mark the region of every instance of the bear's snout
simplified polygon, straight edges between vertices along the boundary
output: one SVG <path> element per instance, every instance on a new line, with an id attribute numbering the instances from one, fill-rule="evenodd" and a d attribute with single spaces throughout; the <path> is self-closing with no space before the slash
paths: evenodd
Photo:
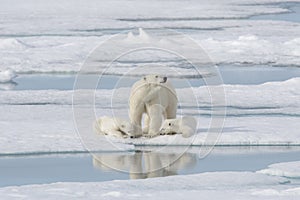
<path id="1" fill-rule="evenodd" d="M 163 81 L 160 83 L 165 83 L 167 81 L 167 77 L 163 77 Z"/>

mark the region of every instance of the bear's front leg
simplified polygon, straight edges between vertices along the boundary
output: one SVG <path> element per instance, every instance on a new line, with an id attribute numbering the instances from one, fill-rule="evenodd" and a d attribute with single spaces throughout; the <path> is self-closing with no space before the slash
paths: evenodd
<path id="1" fill-rule="evenodd" d="M 149 125 L 150 119 L 147 113 L 146 115 L 145 113 L 144 118 L 144 123 L 143 134 L 148 134 L 149 129 Z"/>
<path id="2" fill-rule="evenodd" d="M 148 136 L 150 137 L 154 137 L 158 135 L 159 135 L 160 128 L 164 119 L 163 120 L 163 116 L 164 110 L 162 106 L 158 104 L 154 105 L 149 106 L 148 111 L 149 119 L 149 127 Z"/>
<path id="3" fill-rule="evenodd" d="M 141 136 L 142 134 L 142 130 L 141 125 L 142 115 L 144 111 L 144 108 L 140 105 L 138 106 L 134 108 L 132 108 L 131 106 L 129 115 L 131 123 L 134 127 L 134 132 L 132 136 L 131 136 L 132 138 Z"/>

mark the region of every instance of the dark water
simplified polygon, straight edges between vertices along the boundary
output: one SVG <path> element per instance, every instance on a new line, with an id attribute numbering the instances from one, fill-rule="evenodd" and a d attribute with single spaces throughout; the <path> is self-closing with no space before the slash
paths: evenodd
<path id="1" fill-rule="evenodd" d="M 300 147 L 253 147 L 218 147 L 207 157 L 203 159 L 198 158 L 197 149 L 192 149 L 192 153 L 182 153 L 173 149 L 162 152 L 146 151 L 115 153 L 105 153 L 92 155 L 88 154 L 76 154 L 32 156 L 21 156 L 0 157 L 0 187 L 13 185 L 38 184 L 57 182 L 79 182 L 102 181 L 156 177 L 180 174 L 191 174 L 204 172 L 225 171 L 255 171 L 266 168 L 270 164 L 281 162 L 296 161 L 300 160 Z"/>

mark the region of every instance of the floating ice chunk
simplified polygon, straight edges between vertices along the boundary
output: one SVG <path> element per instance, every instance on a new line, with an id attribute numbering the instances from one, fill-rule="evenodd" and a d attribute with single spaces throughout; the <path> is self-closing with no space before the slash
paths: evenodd
<path id="1" fill-rule="evenodd" d="M 289 80 L 281 82 L 272 82 L 259 85 L 224 85 L 227 101 L 228 108 L 226 121 L 224 125 L 223 132 L 217 145 L 293 145 L 300 144 L 300 128 L 299 117 L 300 111 L 299 92 L 300 78 L 294 78 Z M 2 138 L 0 138 L 0 152 L 4 153 L 23 152 L 67 151 L 82 150 L 79 139 L 74 130 L 72 110 L 72 99 L 73 91 L 49 90 L 30 90 L 26 91 L 0 91 L 0 111 L 6 115 L 0 115 L 0 131 Z M 198 130 L 192 145 L 199 145 L 204 144 L 210 122 L 210 98 L 206 87 L 199 87 L 191 91 L 184 88 L 175 90 L 182 105 L 178 110 L 178 114 L 197 116 L 198 124 Z M 113 90 L 105 90 L 103 89 L 94 91 L 96 105 L 95 106 L 97 116 L 110 115 L 116 111 L 119 117 L 128 117 L 128 99 L 130 92 L 130 88 L 120 88 Z M 134 140 L 130 139 L 119 142 L 141 145 L 189 145 L 191 141 L 181 137 L 171 136 L 162 136 L 150 139 L 140 138 Z M 93 105 L 94 102 L 88 102 L 84 95 L 78 100 L 76 105 L 82 105 L 83 109 L 87 105 Z M 200 102 L 198 107 L 189 99 L 193 99 L 194 94 Z M 15 142 L 24 144 L 16 146 Z M 112 104 L 112 108 L 107 106 Z M 90 122 L 92 126 L 93 118 Z"/>
<path id="2" fill-rule="evenodd" d="M 294 162 L 290 162 L 278 163 L 270 165 L 269 165 L 267 169 L 262 169 L 264 170 L 256 171 L 259 173 L 271 175 L 275 176 L 279 176 L 293 178 L 300 178 L 300 161 L 296 161 Z"/>
<path id="3" fill-rule="evenodd" d="M 255 193 L 255 191 L 264 190 L 269 187 L 278 192 L 271 194 L 271 199 L 291 199 L 292 195 L 299 195 L 299 189 L 288 186 L 284 195 L 279 198 L 276 195 L 282 189 L 280 183 L 285 183 L 286 179 L 278 177 L 270 177 L 262 174 L 258 174 L 250 172 L 210 172 L 191 175 L 182 175 L 165 177 L 153 178 L 141 180 L 119 180 L 103 182 L 64 182 L 48 184 L 36 185 L 13 186 L 0 188 L 0 194 L 3 199 L 20 199 L 21 196 L 24 199 L 71 199 L 99 199 L 99 197 L 106 199 L 113 199 L 120 198 L 125 200 L 130 199 L 138 199 L 151 200 L 156 199 L 160 200 L 167 199 L 177 200 L 182 199 L 202 199 L 206 200 L 213 199 L 220 199 L 224 200 L 231 199 L 241 199 L 245 200 L 256 199 L 266 199 L 264 194 Z M 297 200 L 297 197 L 292 198 Z"/>
<path id="4" fill-rule="evenodd" d="M 7 83 L 0 83 L 0 90 L 10 90 L 14 89 L 17 84 L 13 82 L 9 82 Z"/>
<path id="5" fill-rule="evenodd" d="M 10 69 L 6 69 L 8 70 L 0 71 L 0 83 L 3 83 L 10 82 L 16 77 L 17 77 L 16 73 L 12 70 Z"/>

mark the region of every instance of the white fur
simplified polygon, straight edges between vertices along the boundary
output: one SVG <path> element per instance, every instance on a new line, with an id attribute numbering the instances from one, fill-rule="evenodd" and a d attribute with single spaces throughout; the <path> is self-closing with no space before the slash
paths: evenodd
<path id="1" fill-rule="evenodd" d="M 166 119 L 163 123 L 162 128 L 161 126 L 160 133 L 161 135 L 176 134 L 182 134 L 182 136 L 186 138 L 191 136 L 195 134 L 197 126 L 197 122 L 194 117 L 192 117 L 184 116 L 184 117 L 177 119 Z"/>
<path id="2" fill-rule="evenodd" d="M 105 116 L 96 120 L 94 124 L 94 129 L 96 133 L 101 134 L 108 135 L 112 135 L 116 137 L 120 137 L 125 138 L 129 136 L 132 137 L 134 136 L 133 131 L 134 133 L 134 126 L 129 122 L 125 120 L 118 118 L 114 118 Z"/>
<path id="3" fill-rule="evenodd" d="M 145 118 L 143 132 L 148 134 L 146 135 L 152 137 L 159 134 L 159 130 L 164 119 L 169 119 L 176 118 L 177 106 L 177 98 L 175 90 L 170 81 L 165 77 L 158 75 L 147 75 L 136 82 L 133 86 L 131 90 L 130 99 L 130 111 L 129 116 L 132 124 L 137 127 L 141 127 L 141 121 L 144 113 L 144 120 Z M 134 131 L 138 135 L 142 134 L 142 132 Z"/>

